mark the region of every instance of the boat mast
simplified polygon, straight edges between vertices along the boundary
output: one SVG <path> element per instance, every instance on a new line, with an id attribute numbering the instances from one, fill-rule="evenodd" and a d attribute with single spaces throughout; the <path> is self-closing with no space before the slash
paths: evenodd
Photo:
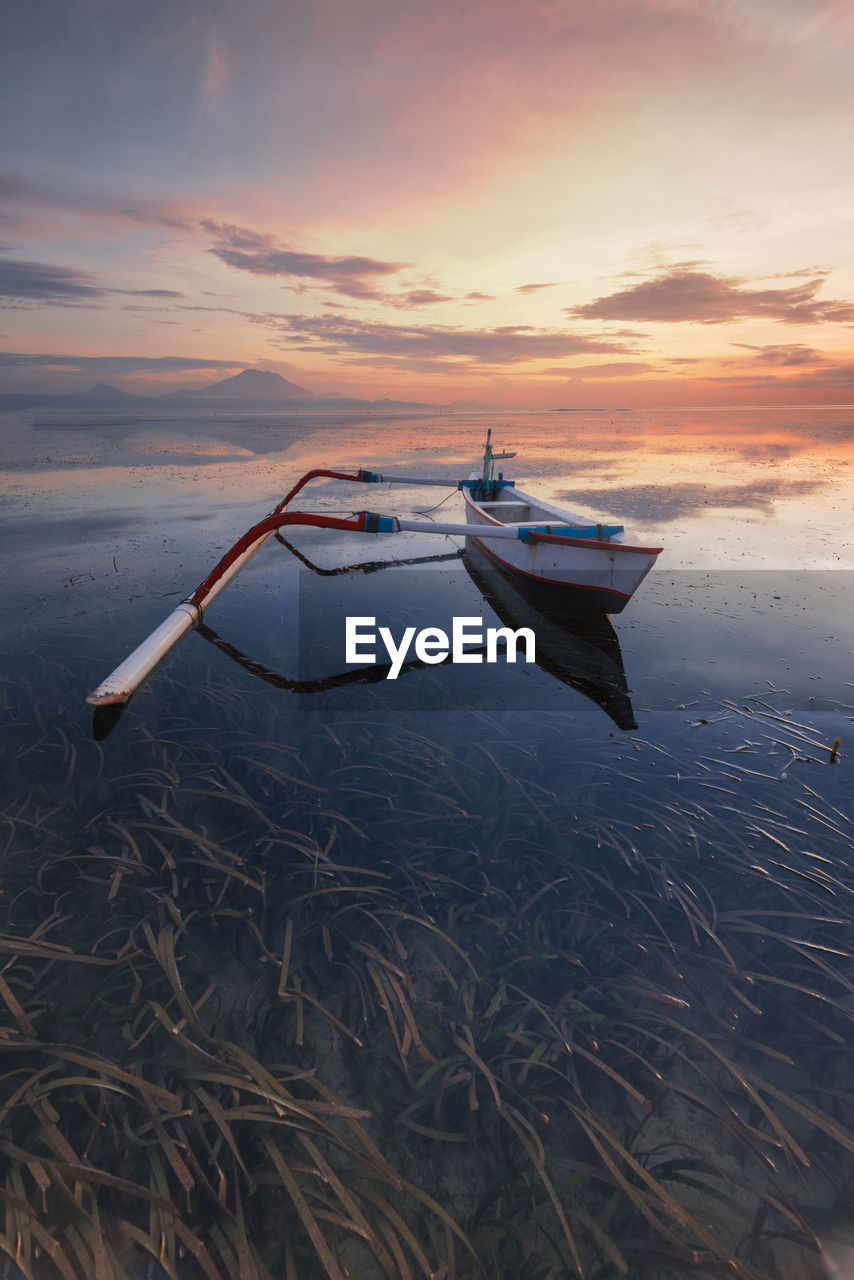
<path id="1" fill-rule="evenodd" d="M 491 428 L 489 428 L 484 453 L 482 479 L 484 486 L 492 481 L 494 465 L 493 460 L 493 453 L 491 443 Z"/>
<path id="2" fill-rule="evenodd" d="M 482 482 L 484 488 L 493 484 L 494 480 L 494 461 L 509 459 L 516 457 L 516 452 L 508 452 L 494 453 L 491 443 L 492 428 L 489 428 L 484 452 Z"/>

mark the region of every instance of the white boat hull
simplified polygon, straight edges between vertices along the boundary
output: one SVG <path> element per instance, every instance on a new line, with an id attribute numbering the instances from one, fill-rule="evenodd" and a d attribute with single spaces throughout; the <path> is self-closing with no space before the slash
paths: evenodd
<path id="1" fill-rule="evenodd" d="M 559 530 L 568 526 L 589 526 L 589 520 L 547 505 L 515 489 L 501 489 L 495 500 L 483 503 L 474 498 L 469 489 L 464 489 L 467 523 L 479 548 L 507 573 L 529 583 L 536 583 L 558 592 L 570 594 L 580 602 L 601 612 L 614 614 L 625 608 L 638 586 L 654 565 L 660 549 L 633 545 L 622 532 L 600 538 L 560 536 Z M 521 529 L 529 526 L 538 530 L 554 526 L 556 536 L 547 540 L 477 538 L 476 528 L 497 525 Z"/>

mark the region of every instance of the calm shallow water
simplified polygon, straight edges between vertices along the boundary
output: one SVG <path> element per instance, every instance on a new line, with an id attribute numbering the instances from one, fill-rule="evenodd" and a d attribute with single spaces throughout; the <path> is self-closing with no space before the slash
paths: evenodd
<path id="1" fill-rule="evenodd" d="M 72 1249 L 62 1184 L 73 1154 L 108 1175 L 185 1198 L 182 1225 L 209 1253 L 206 1264 L 159 1209 L 102 1180 L 103 1232 L 115 1266 L 149 1239 L 153 1266 L 237 1275 L 244 1263 L 278 1274 L 327 1275 L 312 1237 L 313 1213 L 353 1275 L 406 1274 L 387 1233 L 416 1268 L 415 1245 L 376 1200 L 381 1185 L 436 1268 L 478 1274 L 443 1213 L 461 1225 L 489 1275 L 716 1273 L 734 1256 L 746 1275 L 822 1276 L 847 1266 L 851 1176 L 850 1033 L 854 972 L 848 952 L 852 915 L 850 746 L 854 709 L 851 625 L 852 416 L 847 410 L 683 414 L 548 414 L 314 421 L 262 416 L 140 421 L 117 416 L 6 422 L 4 629 L 5 942 L 11 1089 L 43 1072 L 12 1106 L 17 1191 L 63 1250 Z M 266 547 L 135 700 L 109 736 L 96 742 L 83 696 L 185 595 L 227 545 L 313 465 L 469 474 L 489 423 L 499 446 L 518 449 L 520 483 L 665 546 L 659 565 L 607 635 L 575 625 L 539 665 L 411 668 L 396 680 L 340 681 L 340 622 L 348 613 L 371 614 L 392 627 L 442 625 L 456 613 L 499 623 L 503 606 L 459 560 L 322 577 L 276 543 Z M 435 1203 L 395 1191 L 340 1117 L 312 1131 L 344 1181 L 340 1194 L 298 1135 L 280 1127 L 284 1095 L 318 1099 L 293 1073 L 309 1072 L 340 1106 L 357 1107 L 383 1157 Z M 291 540 L 318 569 L 454 553 L 459 540 L 333 535 L 305 529 Z M 446 492 L 319 484 L 299 505 L 325 511 L 424 511 Z M 168 1089 L 196 1125 L 192 1132 L 147 1085 Z M 290 1262 L 270 1220 L 294 1232 Z M 132 1133 L 145 1174 L 116 1135 Z M 83 1240 L 96 1236 L 85 1192 Z M 459 514 L 453 495 L 435 518 Z"/>

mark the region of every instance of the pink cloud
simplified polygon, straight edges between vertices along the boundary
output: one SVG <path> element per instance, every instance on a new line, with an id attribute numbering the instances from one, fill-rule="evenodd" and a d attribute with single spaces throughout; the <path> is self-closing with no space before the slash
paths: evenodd
<path id="1" fill-rule="evenodd" d="M 327 354 L 382 358 L 393 364 L 425 360 L 444 361 L 449 369 L 457 361 L 486 366 L 524 363 L 545 358 L 562 358 L 584 352 L 621 352 L 627 349 L 619 343 L 557 330 L 536 329 L 531 326 L 502 326 L 491 328 L 467 328 L 433 325 L 398 325 L 327 314 L 322 316 L 293 315 L 260 317 L 260 322 L 280 333 L 286 345 L 299 344 Z"/>
<path id="2" fill-rule="evenodd" d="M 822 364 L 826 362 L 821 352 L 802 344 L 789 344 L 759 345 L 744 343 L 733 344 L 754 352 L 754 361 L 759 364 L 786 367 Z"/>
<path id="3" fill-rule="evenodd" d="M 406 265 L 360 256 L 334 257 L 281 247 L 273 236 L 235 225 L 219 225 L 205 220 L 202 226 L 215 235 L 215 242 L 209 252 L 230 267 L 258 276 L 273 278 L 286 277 L 317 281 L 344 295 L 355 298 L 368 298 L 380 296 L 373 279 L 398 273 Z"/>
<path id="4" fill-rule="evenodd" d="M 579 366 L 552 367 L 540 372 L 552 376 L 558 376 L 573 380 L 630 379 L 647 373 L 660 372 L 653 364 L 634 361 L 615 361 Z"/>
<path id="5" fill-rule="evenodd" d="M 846 301 L 822 301 L 815 296 L 824 282 L 821 278 L 779 289 L 759 289 L 747 287 L 745 280 L 686 269 L 672 269 L 654 278 L 598 298 L 592 302 L 566 310 L 568 315 L 588 319 L 627 320 L 651 322 L 719 324 L 747 318 L 760 318 L 795 324 L 809 325 L 829 322 L 854 323 L 854 304 Z"/>

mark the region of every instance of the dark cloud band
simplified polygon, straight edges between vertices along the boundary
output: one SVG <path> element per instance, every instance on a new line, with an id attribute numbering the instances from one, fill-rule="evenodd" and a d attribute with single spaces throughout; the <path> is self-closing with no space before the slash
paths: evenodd
<path id="1" fill-rule="evenodd" d="M 214 234 L 215 240 L 210 252 L 230 267 L 262 277 L 286 277 L 315 280 L 346 296 L 357 298 L 373 297 L 377 295 L 375 279 L 395 274 L 407 264 L 384 261 L 362 256 L 334 257 L 296 251 L 278 246 L 273 238 L 236 225 L 206 222 L 201 225 Z"/>
<path id="2" fill-rule="evenodd" d="M 568 310 L 567 314 L 578 318 L 654 322 L 718 324 L 753 318 L 769 319 L 787 323 L 808 325 L 832 322 L 849 323 L 854 321 L 854 304 L 842 301 L 822 301 L 815 297 L 824 280 L 817 278 L 782 289 L 757 289 L 746 287 L 743 280 L 694 270 L 674 269 L 665 274 Z"/>
<path id="3" fill-rule="evenodd" d="M 290 343 L 329 353 L 381 357 L 397 363 L 413 359 L 461 361 L 487 365 L 506 365 L 546 358 L 563 358 L 579 353 L 623 353 L 627 348 L 614 342 L 552 330 L 540 330 L 527 326 L 505 326 L 488 329 L 463 329 L 449 326 L 411 325 L 394 325 L 327 314 L 322 316 L 291 315 L 271 318 L 268 322 Z"/>
<path id="4" fill-rule="evenodd" d="M 95 283 L 94 277 L 79 270 L 32 261 L 3 258 L 0 262 L 0 297 L 18 301 L 90 303 L 101 298 L 108 292 Z"/>
<path id="5" fill-rule="evenodd" d="M 243 368 L 243 362 L 231 360 L 191 358 L 174 356 L 152 357 L 122 356 L 92 356 L 36 354 L 0 352 L 0 368 L 45 368 L 64 373 L 74 372 L 100 376 L 160 372 L 178 372 Z"/>

